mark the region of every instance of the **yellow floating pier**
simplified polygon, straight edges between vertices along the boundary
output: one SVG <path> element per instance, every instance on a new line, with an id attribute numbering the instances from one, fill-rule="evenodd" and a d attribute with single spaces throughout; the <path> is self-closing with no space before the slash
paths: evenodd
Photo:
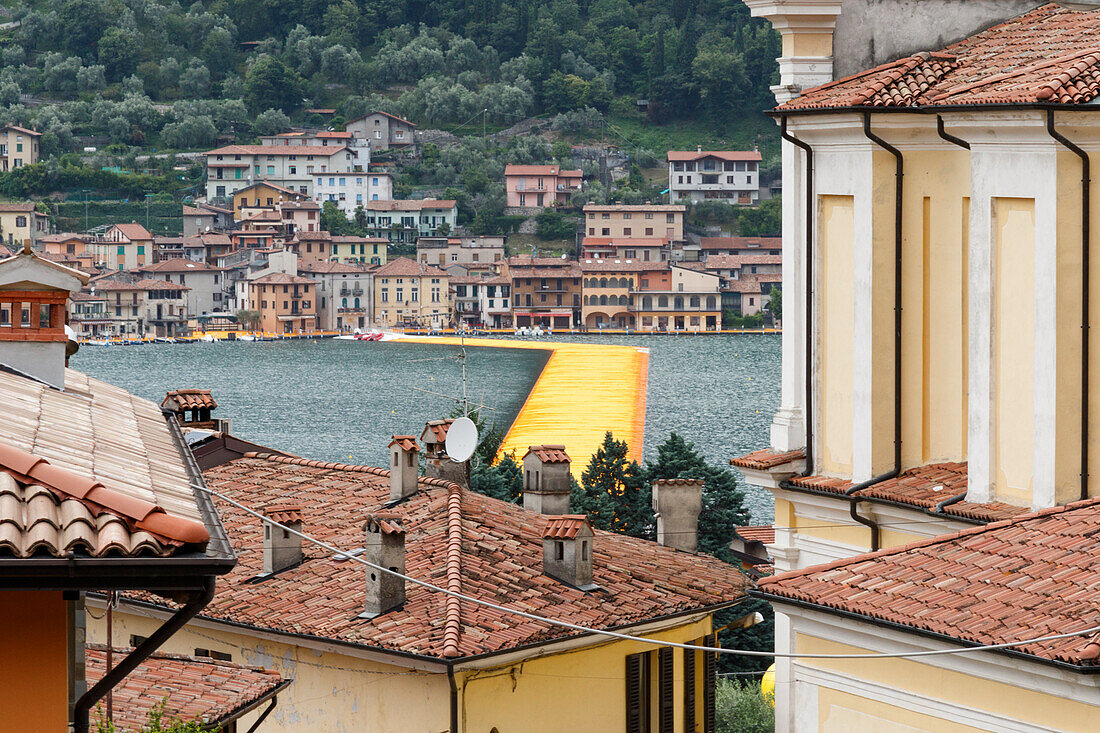
<path id="1" fill-rule="evenodd" d="M 502 443 L 499 455 L 514 452 L 518 461 L 525 454 L 529 446 L 543 444 L 564 444 L 572 460 L 572 472 L 578 479 L 608 431 L 628 444 L 630 457 L 640 461 L 643 447 L 649 353 L 647 349 L 617 345 L 467 338 L 466 346 L 548 350 L 551 355 Z M 460 339 L 453 337 L 428 337 L 402 336 L 400 340 L 459 346 Z"/>

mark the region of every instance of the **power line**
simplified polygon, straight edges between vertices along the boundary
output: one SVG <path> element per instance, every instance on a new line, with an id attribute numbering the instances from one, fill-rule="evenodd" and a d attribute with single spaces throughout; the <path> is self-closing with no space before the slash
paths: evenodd
<path id="1" fill-rule="evenodd" d="M 515 609 L 453 591 L 370 562 L 346 550 L 341 550 L 323 541 L 275 521 L 261 513 L 208 487 L 192 484 L 193 488 L 215 496 L 251 515 L 337 555 L 345 556 L 352 561 L 439 593 L 504 613 L 576 631 L 656 646 L 742 656 L 802 659 L 860 659 L 903 658 L 962 654 L 1003 649 L 1100 633 L 1100 625 L 1078 631 L 992 645 L 979 645 L 953 649 L 890 653 L 848 654 L 805 654 L 729 649 L 652 639 L 603 629 L 592 628 Z"/>

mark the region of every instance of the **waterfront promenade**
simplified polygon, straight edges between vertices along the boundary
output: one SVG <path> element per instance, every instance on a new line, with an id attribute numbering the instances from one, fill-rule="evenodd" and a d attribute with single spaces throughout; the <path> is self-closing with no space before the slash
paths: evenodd
<path id="1" fill-rule="evenodd" d="M 469 347 L 536 349 L 551 351 L 550 357 L 503 441 L 498 456 L 514 452 L 518 461 L 532 444 L 564 444 L 573 461 L 572 472 L 579 479 L 591 456 L 596 452 L 608 430 L 618 439 L 627 442 L 631 459 L 641 460 L 644 436 L 649 354 L 648 349 L 617 345 L 467 338 L 464 343 Z M 428 344 L 460 345 L 460 338 L 403 336 L 399 339 Z"/>

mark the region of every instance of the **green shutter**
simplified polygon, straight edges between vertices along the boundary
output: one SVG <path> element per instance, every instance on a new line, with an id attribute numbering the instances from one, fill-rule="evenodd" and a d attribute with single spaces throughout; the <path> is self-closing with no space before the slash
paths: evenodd
<path id="1" fill-rule="evenodd" d="M 659 725 L 659 733 L 675 733 L 674 710 L 674 649 L 670 647 L 664 647 L 658 651 L 658 661 L 659 709 L 658 713 Z"/>

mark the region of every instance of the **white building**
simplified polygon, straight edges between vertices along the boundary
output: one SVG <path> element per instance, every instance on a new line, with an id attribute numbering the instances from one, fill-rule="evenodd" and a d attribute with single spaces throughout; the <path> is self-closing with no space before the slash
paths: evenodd
<path id="1" fill-rule="evenodd" d="M 161 279 L 183 285 L 189 288 L 184 294 L 185 313 L 190 317 L 223 311 L 225 307 L 223 270 L 205 263 L 182 258 L 175 258 L 145 266 L 140 269 L 144 276 L 154 279 Z"/>
<path id="2" fill-rule="evenodd" d="M 350 219 L 358 206 L 365 206 L 370 201 L 392 201 L 392 175 L 388 173 L 376 172 L 367 173 L 361 172 L 348 173 L 314 172 L 314 197 L 317 202 L 333 201 Z"/>
<path id="3" fill-rule="evenodd" d="M 695 151 L 668 151 L 667 156 L 669 179 L 669 203 L 707 201 L 711 200 L 744 205 L 758 204 L 760 186 L 759 165 L 762 159 L 759 151 L 704 151 L 700 148 Z"/>
<path id="4" fill-rule="evenodd" d="M 340 172 L 345 173 L 365 170 L 368 162 L 363 151 L 343 146 L 297 145 L 293 146 L 265 145 L 231 145 L 206 152 L 207 176 L 206 196 L 209 200 L 230 198 L 238 191 L 261 181 L 265 181 L 313 197 L 314 173 Z"/>

